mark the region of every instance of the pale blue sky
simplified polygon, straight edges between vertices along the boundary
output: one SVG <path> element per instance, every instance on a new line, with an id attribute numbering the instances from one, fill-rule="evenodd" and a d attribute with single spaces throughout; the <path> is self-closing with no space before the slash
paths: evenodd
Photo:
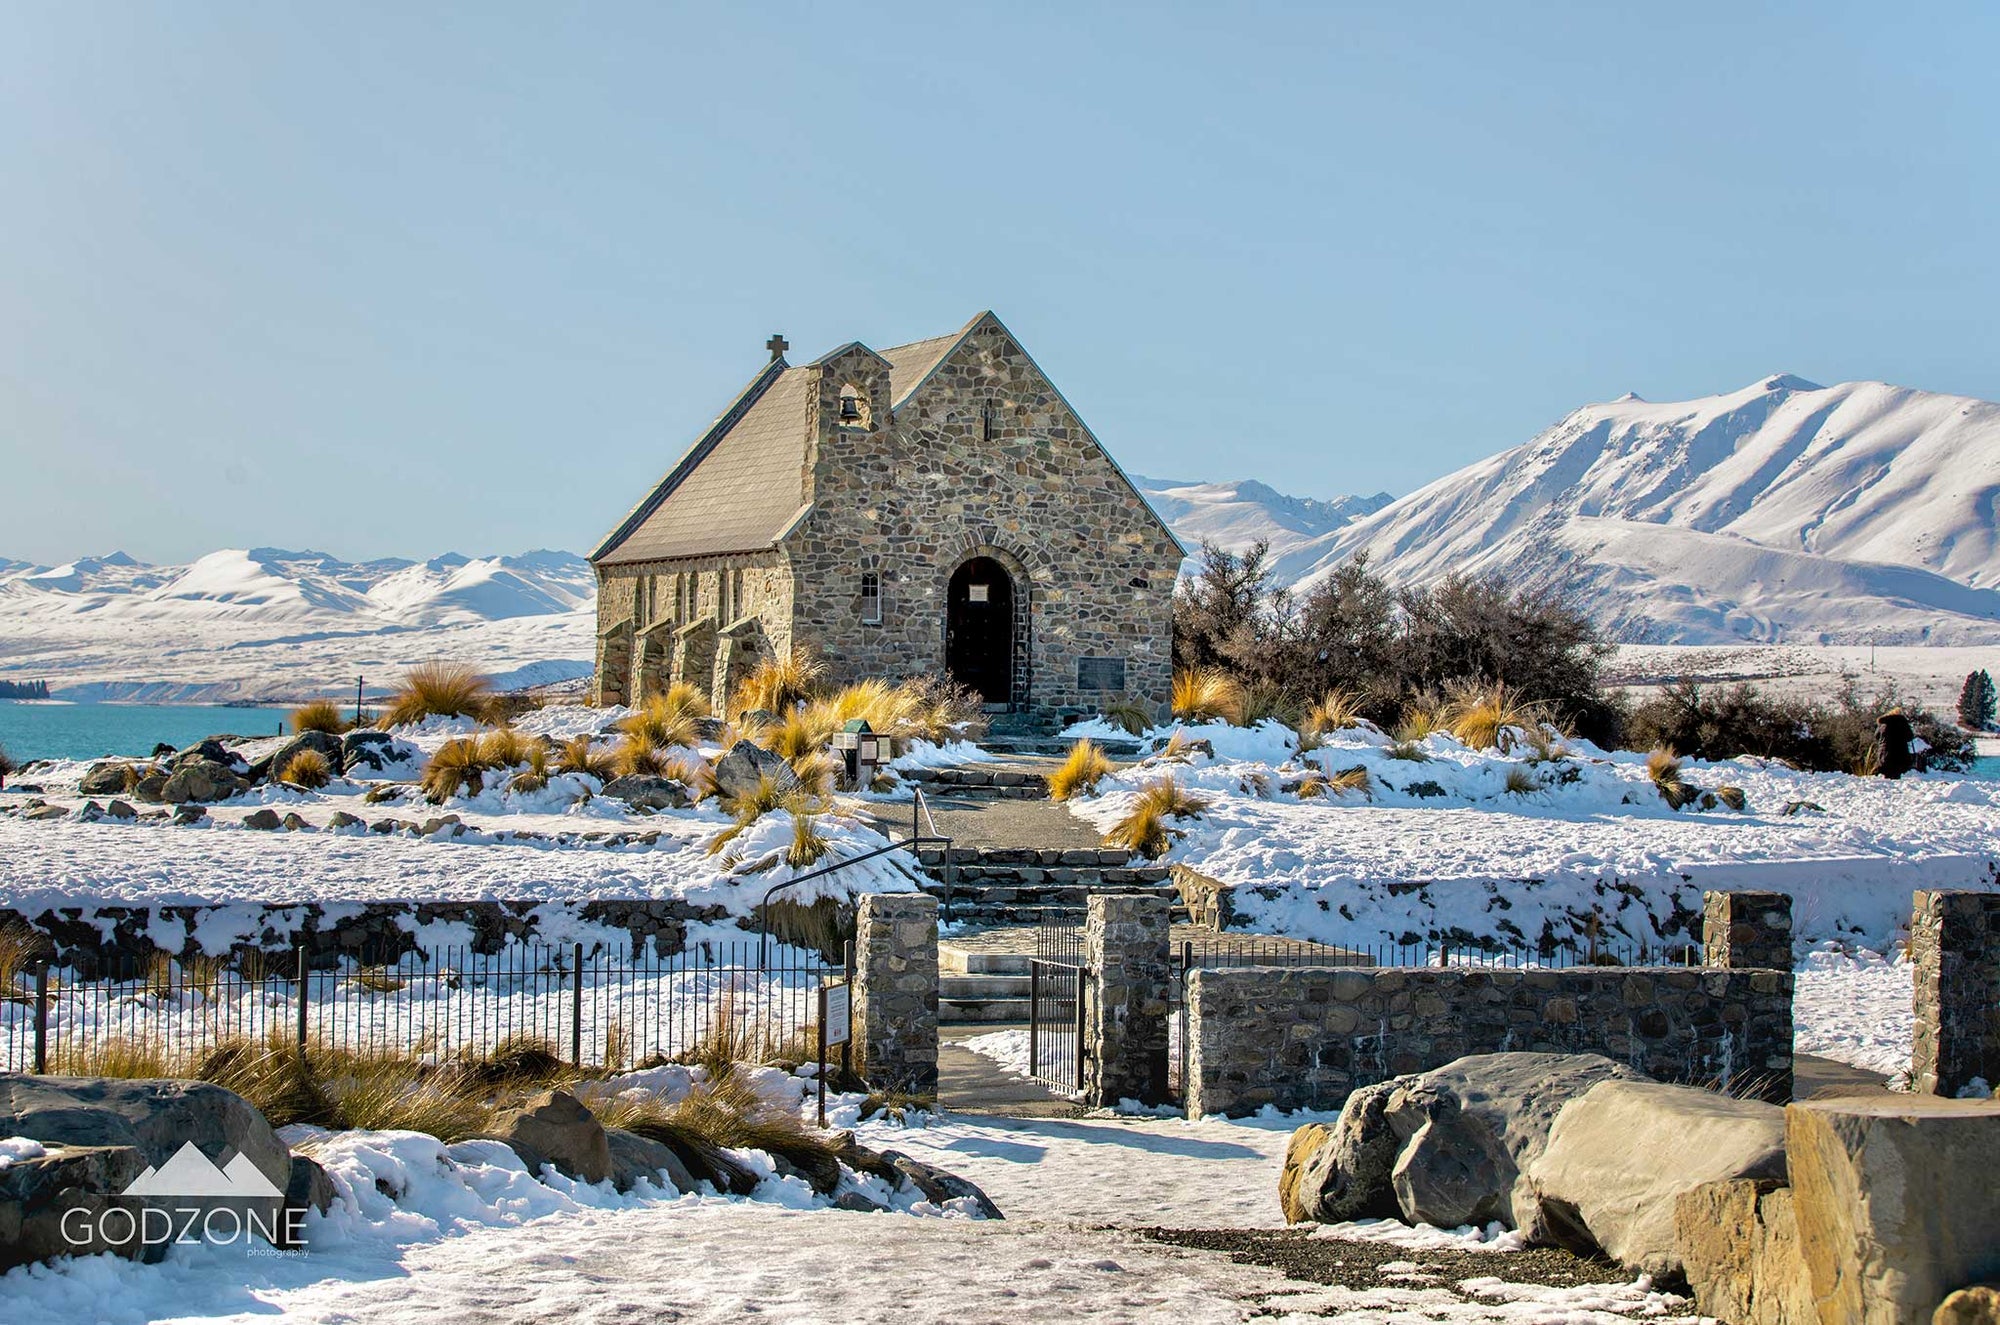
<path id="1" fill-rule="evenodd" d="M 998 310 L 1130 470 L 1194 478 L 1256 477 L 1305 495 L 1411 488 L 1526 437 L 1577 405 L 1634 390 L 1657 400 L 1728 390 L 1779 369 L 1826 381 L 1863 377 L 1999 398 L 2000 12 L 1990 5 L 1323 5 L 504 6 L 64 3 L 6 7 L 0 80 L 0 555 L 50 561 L 121 547 L 159 561 L 227 545 L 312 546 L 347 557 L 590 547 L 758 367 L 775 328 L 803 361 L 849 338 L 884 345 L 948 331 L 985 306 Z"/>

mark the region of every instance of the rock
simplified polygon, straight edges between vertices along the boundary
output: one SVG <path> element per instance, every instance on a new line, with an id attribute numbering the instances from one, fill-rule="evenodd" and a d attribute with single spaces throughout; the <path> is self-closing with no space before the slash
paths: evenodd
<path id="1" fill-rule="evenodd" d="M 798 778 L 788 762 L 781 756 L 745 741 L 740 740 L 714 764 L 714 777 L 719 795 L 725 798 L 743 797 L 755 793 L 761 777 L 769 776 L 783 794 L 789 794 L 800 786 Z"/>
<path id="2" fill-rule="evenodd" d="M 202 806 L 189 804 L 177 807 L 172 813 L 171 822 L 179 826 L 187 826 L 202 822 L 207 816 L 207 812 Z"/>
<path id="3" fill-rule="evenodd" d="M 1280 1204 L 1288 1222 L 1342 1222 L 1363 1218 L 1398 1218 L 1399 1213 L 1391 1178 L 1400 1142 L 1382 1116 L 1389 1098 L 1398 1088 L 1394 1081 L 1362 1088 L 1350 1095 L 1334 1128 L 1310 1123 L 1293 1134 L 1280 1178 Z"/>
<path id="4" fill-rule="evenodd" d="M 184 749 L 174 756 L 172 763 L 175 769 L 194 763 L 216 763 L 224 765 L 239 776 L 248 771 L 248 764 L 233 752 L 224 747 L 218 738 L 212 737 Z"/>
<path id="5" fill-rule="evenodd" d="M 260 831 L 270 831 L 280 829 L 282 821 L 275 811 L 265 808 L 252 812 L 243 819 L 243 828 Z"/>
<path id="6" fill-rule="evenodd" d="M 106 807 L 105 812 L 109 817 L 122 820 L 131 820 L 137 818 L 137 810 L 127 802 L 121 799 L 113 799 Z"/>
<path id="7" fill-rule="evenodd" d="M 446 814 L 441 816 L 436 816 L 424 821 L 418 831 L 422 836 L 432 836 L 450 829 L 457 829 L 463 823 L 457 814 Z"/>
<path id="8" fill-rule="evenodd" d="M 290 1182 L 292 1156 L 256 1108 L 236 1093 L 205 1082 L 42 1076 L 0 1073 L 0 1135 L 29 1137 L 46 1144 L 94 1147 L 131 1147 L 147 1165 L 160 1170 L 189 1144 L 211 1163 L 224 1168 L 240 1156 L 280 1194 Z M 236 1208 L 246 1207 L 267 1229 L 278 1226 L 284 1198 L 277 1196 L 230 1199 Z"/>
<path id="9" fill-rule="evenodd" d="M 677 1192 L 684 1194 L 696 1191 L 696 1180 L 674 1150 L 662 1143 L 620 1128 L 605 1129 L 614 1183 L 620 1193 L 630 1191 L 641 1178 L 659 1181 L 662 1172 Z"/>
<path id="10" fill-rule="evenodd" d="M 1799 1247 L 1790 1190 L 1774 1180 L 1729 1180 L 1704 1184 L 1681 1194 L 1676 1201 L 1675 1245 L 1696 1304 L 1704 1315 L 1743 1325 L 1819 1325 Z"/>
<path id="11" fill-rule="evenodd" d="M 1786 1107 L 1788 1159 L 1800 1248 L 1821 1320 L 1870 1325 L 1923 1321 L 1952 1291 L 2000 1277 L 2000 1143 L 2000 1103 L 1911 1095 L 1815 1099 Z"/>
<path id="12" fill-rule="evenodd" d="M 603 796 L 624 800 L 630 806 L 652 809 L 669 809 L 686 807 L 690 800 L 687 790 L 680 782 L 663 776 L 631 774 L 616 778 L 604 785 Z"/>
<path id="13" fill-rule="evenodd" d="M 325 757 L 330 767 L 336 770 L 343 769 L 343 742 L 339 736 L 319 731 L 299 732 L 276 749 L 273 753 L 248 765 L 245 775 L 250 782 L 255 783 L 280 777 L 292 759 L 298 754 L 308 750 L 314 751 Z"/>
<path id="14" fill-rule="evenodd" d="M 929 1201 L 940 1206 L 951 1199 L 970 1198 L 983 1217 L 990 1219 L 1004 1219 L 1003 1215 L 980 1188 L 967 1180 L 893 1150 L 883 1150 L 879 1157 L 919 1189 Z"/>
<path id="15" fill-rule="evenodd" d="M 133 796 L 140 801 L 155 804 L 164 803 L 164 791 L 170 775 L 158 769 L 153 769 L 142 776 L 132 789 Z"/>
<path id="16" fill-rule="evenodd" d="M 890 1208 L 857 1190 L 851 1190 L 837 1194 L 832 1203 L 834 1209 L 855 1213 L 875 1213 Z"/>
<path id="17" fill-rule="evenodd" d="M 421 753 L 415 745 L 380 731 L 351 731 L 341 737 L 340 754 L 336 766 L 349 773 L 360 771 L 379 773 L 421 759 Z"/>
<path id="18" fill-rule="evenodd" d="M 530 1171 L 539 1173 L 544 1163 L 551 1164 L 565 1176 L 595 1184 L 613 1177 L 612 1157 L 605 1129 L 587 1107 L 566 1089 L 547 1089 L 530 1096 L 519 1105 L 496 1116 L 490 1135 L 514 1148 Z"/>
<path id="19" fill-rule="evenodd" d="M 284 1206 L 289 1211 L 316 1211 L 321 1214 L 327 1213 L 336 1198 L 337 1193 L 331 1178 L 316 1161 L 306 1155 L 292 1154 L 288 1178 L 284 1188 Z M 288 1224 L 297 1225 L 288 1219 Z"/>
<path id="20" fill-rule="evenodd" d="M 1778 1106 L 1691 1087 L 1646 1081 L 1605 1080 L 1565 1106 L 1556 1119 L 1543 1152 L 1525 1168 L 1544 1213 L 1532 1224 L 1522 1219 L 1517 1226 L 1547 1240 L 1580 1224 L 1593 1243 L 1628 1269 L 1663 1278 L 1679 1276 L 1682 1263 L 1675 1244 L 1675 1207 L 1680 1194 L 1706 1183 L 1734 1179 L 1783 1181 L 1786 1171 L 1784 1111 Z"/>
<path id="21" fill-rule="evenodd" d="M 403 784 L 385 783 L 371 787 L 364 796 L 365 803 L 376 804 L 397 800 L 403 796 L 407 789 Z"/>
<path id="22" fill-rule="evenodd" d="M 282 827 L 287 831 L 311 830 L 312 826 L 304 817 L 295 812 L 288 812 L 282 818 Z"/>
<path id="23" fill-rule="evenodd" d="M 52 1148 L 43 1156 L 17 1160 L 0 1170 L 0 1274 L 16 1266 L 65 1256 L 108 1252 L 136 1259 L 145 1248 L 133 1239 L 117 1243 L 102 1236 L 103 1230 L 93 1216 L 123 1204 L 116 1197 L 147 1168 L 147 1160 L 135 1147 L 120 1145 Z M 85 1241 L 74 1240 L 78 1231 L 86 1234 Z M 81 1219 L 70 1212 L 85 1211 Z"/>
<path id="24" fill-rule="evenodd" d="M 2000 1325 L 2000 1285 L 1980 1284 L 1954 1291 L 1940 1305 L 1932 1317 L 1933 1325 Z"/>
<path id="25" fill-rule="evenodd" d="M 329 819 L 327 824 L 328 830 L 335 830 L 365 824 L 362 819 L 345 811 L 336 811 Z"/>
<path id="26" fill-rule="evenodd" d="M 165 802 L 173 804 L 217 802 L 241 794 L 249 789 L 249 784 L 228 765 L 208 760 L 178 761 L 161 790 L 161 797 Z"/>
<path id="27" fill-rule="evenodd" d="M 403 829 L 411 827 L 408 823 L 394 818 L 386 818 L 369 824 L 369 831 L 374 834 L 391 834 Z"/>
<path id="28" fill-rule="evenodd" d="M 21 819 L 31 821 L 46 821 L 66 818 L 70 812 L 66 806 L 46 803 L 29 807 L 20 814 Z"/>
<path id="29" fill-rule="evenodd" d="M 137 766 L 125 761 L 100 761 L 91 765 L 79 780 L 78 793 L 86 796 L 119 794 L 126 790 L 128 774 Z"/>

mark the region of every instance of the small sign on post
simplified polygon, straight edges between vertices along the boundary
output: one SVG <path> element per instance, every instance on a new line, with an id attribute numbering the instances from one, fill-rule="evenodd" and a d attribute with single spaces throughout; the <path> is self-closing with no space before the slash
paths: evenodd
<path id="1" fill-rule="evenodd" d="M 817 1082 L 818 1125 L 823 1129 L 826 1125 L 825 1113 L 827 1052 L 830 1047 L 845 1044 L 850 1038 L 850 984 L 842 982 L 822 985 L 818 991 Z"/>

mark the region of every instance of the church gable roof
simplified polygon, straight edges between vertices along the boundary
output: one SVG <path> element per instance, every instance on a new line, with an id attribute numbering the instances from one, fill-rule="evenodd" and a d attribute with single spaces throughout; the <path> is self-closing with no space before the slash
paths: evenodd
<path id="1" fill-rule="evenodd" d="M 619 564 L 750 551 L 773 546 L 804 506 L 804 478 L 811 372 L 774 359 L 592 556 L 594 563 Z"/>

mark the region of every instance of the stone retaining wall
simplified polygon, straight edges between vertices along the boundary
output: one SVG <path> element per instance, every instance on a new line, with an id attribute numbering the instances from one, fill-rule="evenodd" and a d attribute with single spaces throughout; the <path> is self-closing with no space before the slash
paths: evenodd
<path id="1" fill-rule="evenodd" d="M 1269 1103 L 1281 1110 L 1338 1108 L 1353 1089 L 1398 1075 L 1435 1069 L 1467 1054 L 1512 1051 L 1601 1053 L 1666 1082 L 1755 1084 L 1755 1093 L 1776 1100 L 1790 1099 L 1792 1080 L 1792 977 L 1790 971 L 1586 967 L 1562 970 L 1345 968 L 1197 970 L 1190 978 L 1188 1067 L 1185 1096 L 1190 1116 L 1252 1113 Z"/>
<path id="2" fill-rule="evenodd" d="M 379 902 L 277 906 L 249 904 L 59 907 L 31 913 L 0 907 L 0 928 L 27 927 L 46 938 L 50 961 L 90 979 L 142 968 L 160 954 L 180 960 L 228 954 L 239 962 L 252 953 L 287 964 L 302 945 L 316 965 L 330 966 L 343 954 L 365 953 L 369 961 L 391 961 L 407 953 L 458 944 L 489 955 L 514 942 L 584 942 L 588 953 L 622 947 L 627 955 L 670 955 L 683 951 L 690 922 L 728 922 L 727 910 L 670 899 L 601 900 L 575 904 L 539 901 Z"/>

